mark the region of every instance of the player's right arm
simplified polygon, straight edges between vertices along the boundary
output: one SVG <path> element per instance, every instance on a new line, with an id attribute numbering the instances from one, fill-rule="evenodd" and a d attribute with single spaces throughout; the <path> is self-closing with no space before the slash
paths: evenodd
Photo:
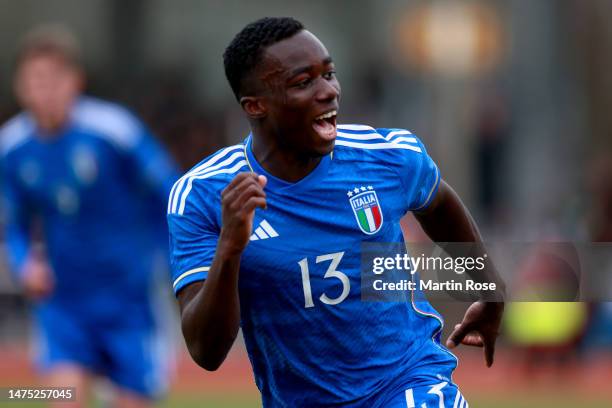
<path id="1" fill-rule="evenodd" d="M 40 251 L 31 244 L 30 227 L 32 216 L 31 206 L 19 186 L 15 172 L 8 168 L 7 162 L 3 159 L 2 168 L 2 183 L 3 211 L 5 219 L 5 228 L 6 242 L 10 267 L 15 277 L 27 296 L 33 299 L 40 299 L 46 297 L 52 292 L 54 285 L 53 274 L 49 265 Z"/>
<path id="2" fill-rule="evenodd" d="M 255 209 L 267 207 L 263 189 L 266 183 L 265 177 L 250 173 L 239 173 L 223 191 L 221 196 L 222 216 L 222 223 L 213 260 L 205 280 L 192 283 L 178 292 L 178 300 L 180 305 L 182 330 L 189 352 L 196 363 L 208 371 L 216 370 L 224 360 L 238 333 L 240 318 L 240 310 L 238 292 L 238 281 L 241 255 L 249 242 Z"/>

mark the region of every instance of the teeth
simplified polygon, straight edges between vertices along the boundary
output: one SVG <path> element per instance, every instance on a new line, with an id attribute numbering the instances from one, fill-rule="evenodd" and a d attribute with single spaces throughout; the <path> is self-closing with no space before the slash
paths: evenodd
<path id="1" fill-rule="evenodd" d="M 327 113 L 325 113 L 315 118 L 315 120 L 320 120 L 329 118 L 333 117 L 337 115 L 337 111 L 334 110 Z"/>

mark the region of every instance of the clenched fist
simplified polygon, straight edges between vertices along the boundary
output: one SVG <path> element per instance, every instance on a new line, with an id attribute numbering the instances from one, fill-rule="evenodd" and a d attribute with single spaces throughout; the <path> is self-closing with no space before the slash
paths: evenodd
<path id="1" fill-rule="evenodd" d="M 266 195 L 264 190 L 267 180 L 265 176 L 252 173 L 239 173 L 227 186 L 222 193 L 222 226 L 219 240 L 224 249 L 231 253 L 238 254 L 242 252 L 249 242 L 251 234 L 255 208 L 266 209 Z"/>

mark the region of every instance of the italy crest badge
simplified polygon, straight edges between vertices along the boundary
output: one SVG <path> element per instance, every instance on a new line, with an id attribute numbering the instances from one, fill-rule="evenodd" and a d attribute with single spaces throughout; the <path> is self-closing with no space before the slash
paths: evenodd
<path id="1" fill-rule="evenodd" d="M 365 187 L 361 186 L 348 191 L 347 195 L 356 220 L 362 232 L 369 235 L 372 235 L 376 233 L 381 229 L 383 222 L 383 214 L 375 191 L 372 186 Z"/>

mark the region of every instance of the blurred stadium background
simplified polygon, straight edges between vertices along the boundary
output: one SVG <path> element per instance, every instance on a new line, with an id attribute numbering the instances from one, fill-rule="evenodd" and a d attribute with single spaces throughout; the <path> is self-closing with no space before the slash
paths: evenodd
<path id="1" fill-rule="evenodd" d="M 422 137 L 447 181 L 458 191 L 473 212 L 487 241 L 612 241 L 612 24 L 612 2 L 605 0 L 405 1 L 395 0 L 299 1 L 111 0 L 0 0 L 0 123 L 19 111 L 10 84 L 17 41 L 29 29 L 41 23 L 60 22 L 71 28 L 81 39 L 90 94 L 125 103 L 141 116 L 185 170 L 223 145 L 243 139 L 249 131 L 223 75 L 221 53 L 234 34 L 250 21 L 265 15 L 290 15 L 303 21 L 328 47 L 335 60 L 343 90 L 340 121 L 409 128 Z M 460 364 L 455 378 L 474 407 L 612 407 L 612 306 L 582 303 L 569 305 L 522 304 L 511 308 L 500 343 L 496 365 L 486 370 L 480 351 L 459 349 Z M 238 342 L 221 371 L 206 374 L 188 359 L 172 309 L 168 331 L 176 338 L 176 367 L 172 390 L 161 406 L 258 407 L 258 395 L 242 343 Z M 29 360 L 30 323 L 27 304 L 12 281 L 3 261 L 0 273 L 0 386 L 34 384 L 35 378 Z M 459 319 L 463 310 L 456 304 L 439 305 L 449 323 Z M 422 237 L 410 218 L 405 220 L 406 234 L 414 240 Z M 160 291 L 160 297 L 171 299 L 169 284 Z"/>

